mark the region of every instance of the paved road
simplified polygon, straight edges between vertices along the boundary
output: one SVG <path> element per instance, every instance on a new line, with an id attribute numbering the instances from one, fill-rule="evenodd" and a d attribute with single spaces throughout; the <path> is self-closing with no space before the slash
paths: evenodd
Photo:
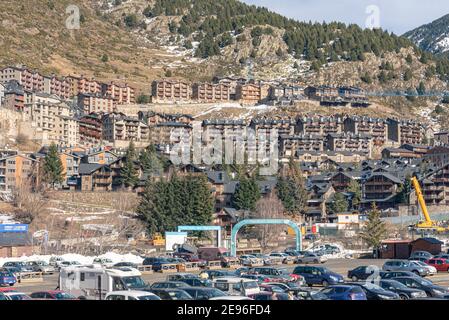
<path id="1" fill-rule="evenodd" d="M 323 265 L 331 270 L 346 277 L 348 271 L 358 266 L 365 265 L 374 265 L 380 267 L 383 265 L 386 260 L 355 259 L 333 259 L 328 261 Z M 29 294 L 36 291 L 45 290 L 54 290 L 58 284 L 58 273 L 53 275 L 44 275 L 44 281 L 39 283 L 29 283 L 17 284 L 15 287 L 16 289 Z M 437 284 L 445 287 L 449 287 L 449 273 L 437 273 L 439 274 L 426 278 Z M 143 275 L 142 277 L 146 282 L 153 283 L 158 281 L 162 281 L 166 279 L 167 274 L 155 273 L 150 275 Z M 292 271 L 296 265 L 285 265 L 282 267 L 285 267 Z"/>

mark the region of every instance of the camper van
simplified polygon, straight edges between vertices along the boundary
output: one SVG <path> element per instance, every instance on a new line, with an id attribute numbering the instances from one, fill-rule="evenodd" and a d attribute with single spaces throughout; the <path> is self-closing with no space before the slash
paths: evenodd
<path id="1" fill-rule="evenodd" d="M 126 267 L 105 269 L 92 266 L 90 267 L 69 267 L 61 269 L 59 280 L 59 289 L 81 298 L 96 300 L 103 300 L 107 294 L 114 291 L 133 290 L 140 290 L 146 287 L 147 285 L 141 277 L 141 273 L 137 269 Z"/>

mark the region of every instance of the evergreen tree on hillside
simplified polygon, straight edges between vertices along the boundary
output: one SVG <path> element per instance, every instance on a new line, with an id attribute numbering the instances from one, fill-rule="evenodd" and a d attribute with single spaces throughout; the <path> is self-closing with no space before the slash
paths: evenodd
<path id="1" fill-rule="evenodd" d="M 353 209 L 358 210 L 361 202 L 362 196 L 362 192 L 360 184 L 355 180 L 351 180 L 350 184 L 347 190 L 347 192 L 353 193 L 352 205 Z"/>
<path id="2" fill-rule="evenodd" d="M 127 150 L 125 157 L 125 161 L 123 166 L 120 171 L 120 180 L 123 186 L 127 188 L 132 188 L 137 184 L 138 180 L 137 169 L 135 164 L 136 156 L 136 152 L 135 147 L 133 142 L 131 141 Z"/>
<path id="3" fill-rule="evenodd" d="M 381 220 L 381 214 L 377 207 L 373 204 L 371 209 L 368 214 L 368 220 L 360 235 L 360 236 L 371 248 L 376 249 L 380 248 L 381 242 L 385 237 L 387 232 L 385 222 Z"/>
<path id="4" fill-rule="evenodd" d="M 336 214 L 340 213 L 347 212 L 349 208 L 349 204 L 345 196 L 341 193 L 336 193 L 333 198 L 332 202 L 328 205 L 328 210 L 332 213 Z"/>
<path id="5" fill-rule="evenodd" d="M 246 210 L 253 211 L 255 210 L 257 201 L 259 200 L 261 196 L 260 191 L 255 178 L 251 178 L 241 177 L 238 185 L 233 196 L 233 203 L 236 209 L 241 210 Z"/>
<path id="6" fill-rule="evenodd" d="M 140 153 L 139 157 L 139 161 L 142 168 L 144 172 L 150 176 L 157 175 L 159 175 L 163 173 L 164 167 L 163 163 L 158 156 L 155 148 L 154 145 L 150 145 Z"/>
<path id="7" fill-rule="evenodd" d="M 56 184 L 61 184 L 64 180 L 64 169 L 63 164 L 59 156 L 57 147 L 53 142 L 50 146 L 48 151 L 44 159 L 43 168 L 43 180 L 54 188 L 55 188 Z"/>

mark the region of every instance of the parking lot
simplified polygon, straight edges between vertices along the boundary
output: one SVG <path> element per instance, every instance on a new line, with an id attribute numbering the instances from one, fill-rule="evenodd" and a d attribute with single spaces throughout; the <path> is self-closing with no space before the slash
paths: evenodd
<path id="1" fill-rule="evenodd" d="M 376 265 L 380 268 L 382 267 L 386 260 L 358 259 L 331 259 L 322 265 L 333 271 L 341 275 L 346 278 L 348 270 L 354 269 L 358 266 Z M 58 273 L 51 275 L 44 275 L 43 282 L 31 283 L 19 283 L 14 286 L 16 289 L 28 294 L 34 292 L 44 290 L 54 290 L 58 285 Z M 449 287 L 449 273 L 441 272 L 436 275 L 427 278 L 438 285 L 445 287 Z M 147 275 L 143 275 L 142 278 L 149 283 L 165 280 L 168 274 L 163 273 L 154 273 Z M 278 267 L 286 268 L 292 272 L 296 265 L 283 265 Z"/>

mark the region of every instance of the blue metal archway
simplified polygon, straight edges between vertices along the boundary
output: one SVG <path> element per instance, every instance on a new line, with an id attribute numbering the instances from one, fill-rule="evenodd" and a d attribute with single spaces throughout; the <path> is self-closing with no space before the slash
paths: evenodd
<path id="1" fill-rule="evenodd" d="M 221 247 L 221 227 L 219 226 L 178 226 L 177 229 L 178 232 L 189 231 L 217 231 L 217 247 Z"/>
<path id="2" fill-rule="evenodd" d="M 295 232 L 296 236 L 296 250 L 302 250 L 301 231 L 299 227 L 293 221 L 285 219 L 247 219 L 241 221 L 235 225 L 232 229 L 231 236 L 231 255 L 235 257 L 236 256 L 237 240 L 237 234 L 240 229 L 244 226 L 249 225 L 260 225 L 265 224 L 271 225 L 275 224 L 278 225 L 280 224 L 287 225 L 292 228 Z"/>

